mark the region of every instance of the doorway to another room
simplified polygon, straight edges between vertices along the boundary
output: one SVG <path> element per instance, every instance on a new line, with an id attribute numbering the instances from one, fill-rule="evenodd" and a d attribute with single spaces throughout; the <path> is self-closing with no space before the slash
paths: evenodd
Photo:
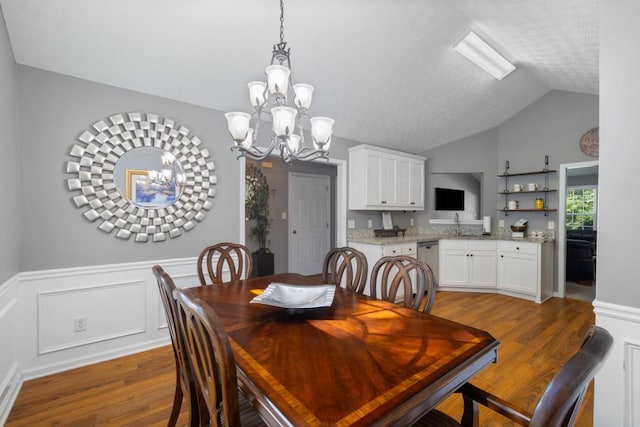
<path id="1" fill-rule="evenodd" d="M 245 166 L 241 171 L 244 189 L 244 172 L 249 165 L 257 166 L 266 177 L 271 190 L 275 190 L 270 198 L 269 214 L 270 222 L 267 245 L 274 256 L 274 273 L 295 272 L 306 275 L 321 273 L 322 262 L 318 265 L 308 262 L 311 258 L 302 255 L 322 252 L 322 261 L 329 248 L 346 245 L 346 161 L 334 159 L 324 161 L 283 163 L 277 153 L 262 161 L 244 159 Z M 295 239 L 305 235 L 298 226 L 310 227 L 308 220 L 321 218 L 323 222 L 322 236 L 318 235 L 312 239 Z M 310 190 L 292 190 L 298 181 L 317 187 L 325 188 L 325 195 L 317 201 L 315 195 L 311 200 L 303 193 Z M 252 224 L 243 222 L 241 237 L 252 252 L 257 249 L 256 243 L 249 238 L 248 230 Z M 323 215 L 309 218 L 299 212 L 316 212 L 319 208 Z M 313 246 L 304 250 L 296 246 L 302 243 Z M 241 199 L 241 211 L 244 212 L 244 195 Z M 290 175 L 294 176 L 294 183 L 290 183 Z M 322 244 L 323 249 L 319 249 L 319 243 L 327 241 Z M 327 183 L 329 187 L 328 196 L 326 191 Z M 313 232 L 318 234 L 319 228 Z M 296 222 L 294 227 L 292 221 Z"/>
<path id="2" fill-rule="evenodd" d="M 595 300 L 597 253 L 597 215 L 598 161 L 593 161 L 560 165 L 560 184 L 559 223 L 557 240 L 558 244 L 558 293 L 560 297 L 564 297 L 591 301 Z"/>

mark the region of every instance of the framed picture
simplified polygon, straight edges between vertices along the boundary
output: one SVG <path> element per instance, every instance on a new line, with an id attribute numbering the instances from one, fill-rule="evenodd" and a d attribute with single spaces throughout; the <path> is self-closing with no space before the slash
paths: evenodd
<path id="1" fill-rule="evenodd" d="M 390 212 L 382 212 L 382 221 L 383 229 L 388 230 L 393 229 L 393 224 Z"/>
<path id="2" fill-rule="evenodd" d="M 168 182 L 161 182 L 155 181 L 149 178 L 149 174 L 147 170 L 127 169 L 126 172 L 125 197 L 134 204 L 141 207 L 147 207 L 152 208 L 165 207 L 175 202 L 177 193 L 175 179 Z"/>

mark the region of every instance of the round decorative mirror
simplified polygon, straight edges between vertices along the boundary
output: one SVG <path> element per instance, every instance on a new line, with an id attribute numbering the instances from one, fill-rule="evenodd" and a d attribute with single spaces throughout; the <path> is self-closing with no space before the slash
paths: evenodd
<path id="1" fill-rule="evenodd" d="M 215 168 L 207 149 L 200 149 L 201 141 L 196 136 L 189 137 L 190 130 L 167 118 L 161 120 L 156 114 L 132 112 L 109 117 L 109 124 L 102 119 L 80 135 L 79 142 L 72 147 L 70 154 L 74 159 L 67 162 L 66 172 L 75 176 L 66 180 L 69 191 L 80 193 L 72 198 L 76 207 L 85 209 L 84 216 L 91 222 L 100 221 L 99 229 L 107 233 L 114 231 L 117 238 L 127 240 L 133 236 L 136 242 L 163 241 L 168 237 L 175 238 L 192 229 L 212 206 L 211 198 L 215 197 L 217 180 L 214 172 Z"/>

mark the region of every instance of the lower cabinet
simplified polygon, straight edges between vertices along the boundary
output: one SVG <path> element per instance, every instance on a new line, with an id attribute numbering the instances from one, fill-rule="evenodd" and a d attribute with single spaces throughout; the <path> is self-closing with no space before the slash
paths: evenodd
<path id="1" fill-rule="evenodd" d="M 495 288 L 497 284 L 497 241 L 463 240 L 440 240 L 439 272 L 439 287 L 490 288 Z"/>
<path id="2" fill-rule="evenodd" d="M 499 241 L 454 239 L 456 240 L 440 240 L 440 281 L 439 286 L 441 290 L 493 292 L 529 299 L 541 303 L 553 295 L 553 247 L 551 242 L 538 243 L 500 240 Z"/>
<path id="3" fill-rule="evenodd" d="M 347 245 L 364 253 L 367 259 L 368 267 L 368 277 L 365 292 L 366 295 L 371 295 L 371 291 L 370 287 L 371 283 L 371 273 L 376 262 L 381 258 L 385 256 L 389 256 L 406 255 L 416 257 L 417 249 L 417 243 L 413 242 L 409 243 L 390 244 L 388 245 L 370 244 L 355 242 L 349 242 Z M 377 288 L 376 296 L 380 296 L 380 290 Z M 401 299 L 401 291 L 398 294 L 398 299 Z"/>
<path id="4" fill-rule="evenodd" d="M 529 297 L 539 303 L 551 297 L 553 293 L 553 279 L 552 274 L 553 270 L 552 249 L 551 243 L 547 242 L 541 244 L 524 242 L 502 241 L 499 243 L 498 274 L 498 288 L 506 293 L 521 296 Z"/>

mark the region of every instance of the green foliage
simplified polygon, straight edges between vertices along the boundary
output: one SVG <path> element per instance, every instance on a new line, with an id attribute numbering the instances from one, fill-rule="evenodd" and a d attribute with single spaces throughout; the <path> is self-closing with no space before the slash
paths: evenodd
<path id="1" fill-rule="evenodd" d="M 255 221 L 254 225 L 249 228 L 249 238 L 254 241 L 258 242 L 260 246 L 259 253 L 270 252 L 267 247 L 267 238 L 271 222 L 269 215 L 269 199 L 275 191 L 270 189 L 269 185 L 265 176 L 260 169 L 250 163 L 247 168 L 245 176 L 245 216 L 247 220 Z"/>
<path id="2" fill-rule="evenodd" d="M 566 202 L 566 225 L 567 229 L 593 229 L 594 223 L 594 219 L 596 212 L 596 196 L 594 188 L 579 188 L 571 188 L 567 191 Z"/>

